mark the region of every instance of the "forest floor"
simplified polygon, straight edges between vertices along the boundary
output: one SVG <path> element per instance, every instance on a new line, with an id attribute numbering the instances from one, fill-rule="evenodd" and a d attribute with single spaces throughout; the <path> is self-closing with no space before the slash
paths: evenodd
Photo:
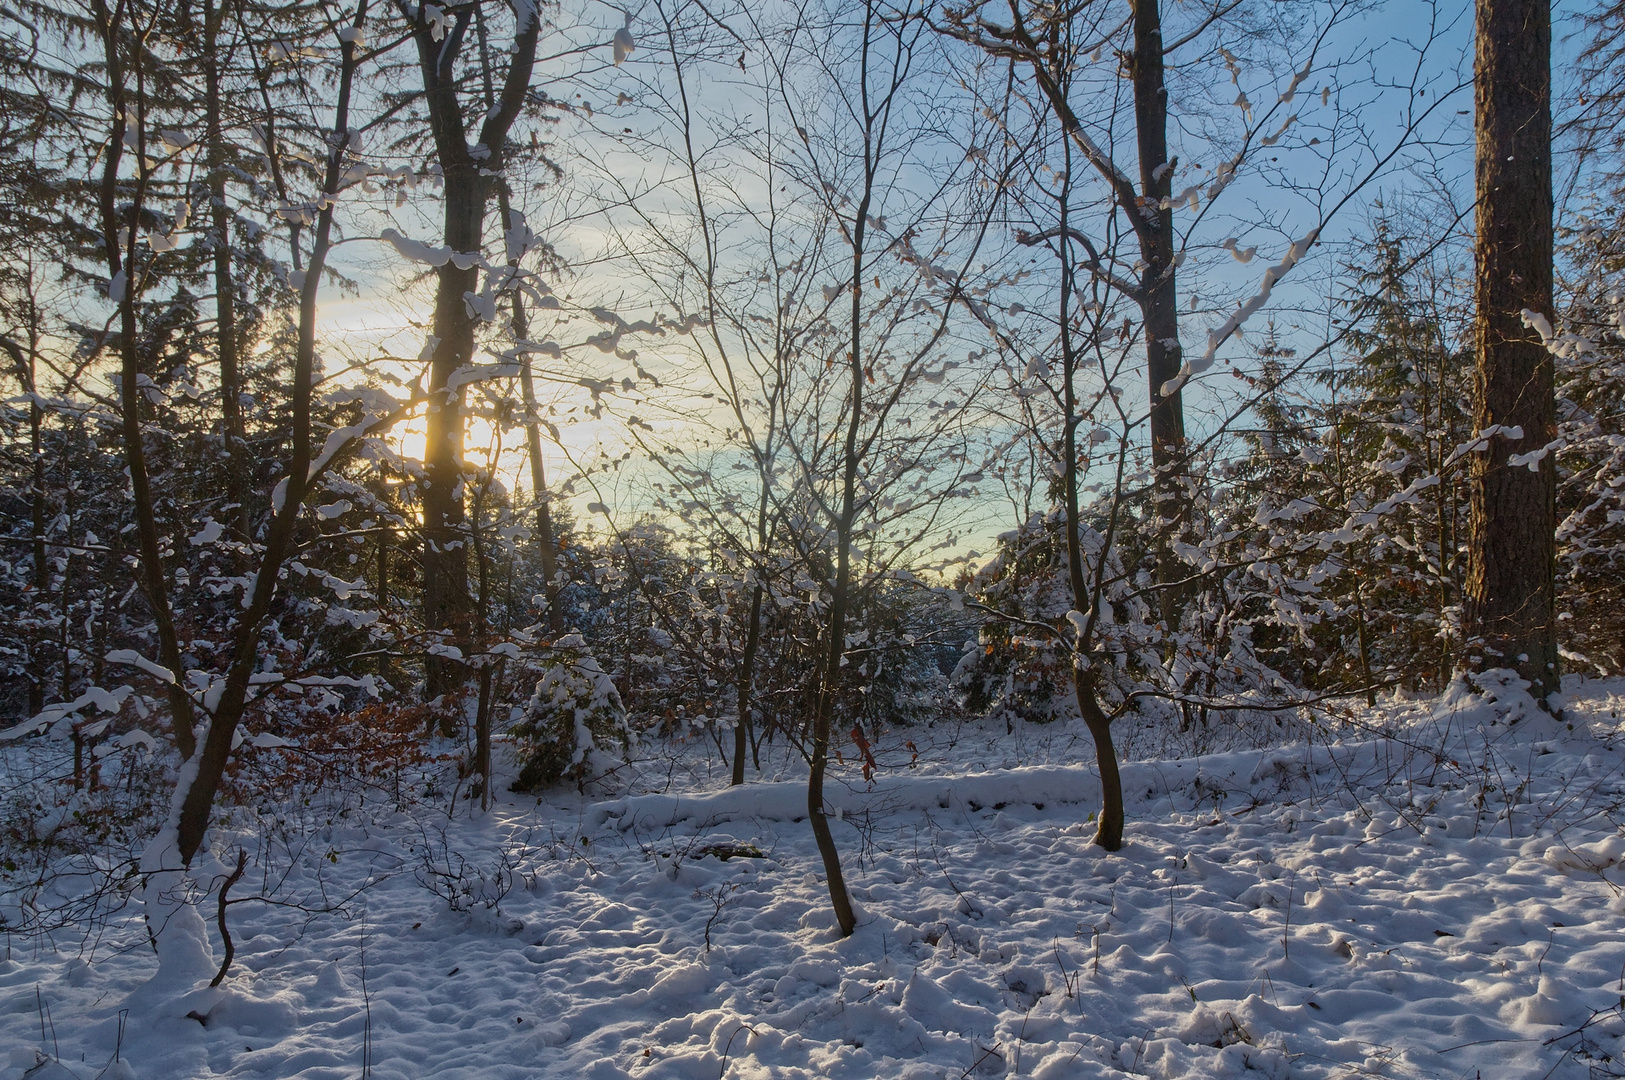
<path id="1" fill-rule="evenodd" d="M 1130 821 L 1123 850 L 1109 854 L 1091 844 L 1098 787 L 1086 735 L 1064 726 L 945 725 L 889 731 L 872 785 L 849 762 L 829 799 L 859 922 L 851 938 L 837 937 L 797 771 L 776 746 L 746 788 L 727 790 L 708 739 L 644 765 L 637 796 L 502 797 L 492 811 L 361 813 L 317 830 L 266 894 L 303 906 L 233 905 L 236 962 L 222 988 L 177 992 L 146 985 L 155 965 L 133 904 L 91 936 L 13 942 L 0 970 L 0 1049 L 12 1075 L 52 1080 L 95 1077 L 504 1078 L 1151 1078 L 1209 1080 L 1236 1077 L 1588 1078 L 1625 1076 L 1625 681 L 1571 681 L 1567 725 L 1533 714 L 1521 694 L 1385 701 L 1287 744 L 1131 762 L 1125 769 Z M 238 839 L 221 829 L 215 855 Z"/>

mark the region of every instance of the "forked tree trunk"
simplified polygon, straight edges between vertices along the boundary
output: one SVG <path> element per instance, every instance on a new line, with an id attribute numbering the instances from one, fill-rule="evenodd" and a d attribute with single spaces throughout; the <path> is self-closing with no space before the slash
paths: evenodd
<path id="1" fill-rule="evenodd" d="M 182 782 L 173 843 L 181 862 L 188 866 L 203 843 L 218 788 L 231 753 L 234 738 L 249 701 L 250 680 L 260 654 L 260 630 L 276 596 L 279 573 L 293 549 L 300 511 L 310 487 L 319 479 L 322 465 L 312 460 L 312 400 L 315 377 L 316 300 L 331 241 L 334 214 L 345 158 L 343 133 L 349 130 L 350 104 L 358 62 L 356 42 L 348 40 L 341 45 L 341 66 L 332 136 L 307 274 L 301 288 L 291 399 L 292 435 L 288 472 L 281 489 L 244 610 L 234 630 L 230 664 L 193 772 Z M 352 27 L 359 31 L 365 24 L 369 0 L 358 0 Z"/>
<path id="2" fill-rule="evenodd" d="M 464 418 L 462 389 L 447 390 L 452 374 L 473 360 L 475 323 L 464 296 L 478 290 L 478 266 L 460 269 L 454 259 L 438 268 L 432 336 L 438 339 L 431 355 L 425 455 L 426 487 L 423 496 L 423 611 L 426 630 L 443 633 L 467 653 L 474 604 L 469 589 L 463 473 Z M 521 5 L 513 50 L 495 105 L 486 107 L 475 145 L 468 143 L 457 66 L 479 4 L 459 8 L 452 26 L 438 40 L 427 19 L 428 4 L 419 8 L 413 28 L 429 119 L 443 178 L 443 244 L 459 254 L 477 253 L 482 246 L 485 215 L 492 189 L 492 175 L 500 171 L 506 138 L 524 103 L 534 65 L 539 29 L 539 12 Z M 469 673 L 466 665 L 433 654 L 426 657 L 427 691 L 430 697 L 461 689 Z"/>
<path id="3" fill-rule="evenodd" d="M 855 928 L 855 916 L 824 806 L 823 792 L 829 754 L 832 722 L 843 675 L 845 625 L 850 598 L 852 537 L 856 506 L 856 484 L 860 463 L 858 440 L 864 408 L 863 294 L 863 263 L 868 215 L 872 204 L 875 176 L 872 142 L 865 131 L 862 196 L 851 219 L 852 269 L 847 362 L 850 379 L 847 421 L 841 458 L 841 499 L 836 524 L 836 559 L 826 643 L 813 721 L 808 796 L 809 819 L 826 874 L 828 889 L 841 936 L 850 936 Z M 873 122 L 869 113 L 867 60 L 869 55 L 872 9 L 866 4 L 860 58 L 860 89 L 866 122 Z"/>
<path id="4" fill-rule="evenodd" d="M 1062 267 L 1059 323 L 1062 349 L 1062 402 L 1065 413 L 1062 474 L 1065 512 L 1068 583 L 1074 611 L 1096 611 L 1081 540 L 1080 477 L 1076 381 L 1081 356 L 1071 333 L 1072 304 L 1069 223 L 1072 159 L 1069 146 L 1066 159 L 1068 179 L 1063 182 L 1060 206 Z M 1097 694 L 1097 671 L 1088 665 L 1093 623 L 1087 620 L 1076 631 L 1072 676 L 1079 711 L 1091 735 L 1101 779 L 1102 801 L 1094 843 L 1112 852 L 1121 848 L 1126 817 L 1110 718 L 1100 706 Z M 1102 546 L 1094 576 L 1102 575 L 1109 548 Z"/>
<path id="5" fill-rule="evenodd" d="M 1550 84 L 1551 21 L 1549 0 L 1477 0 L 1475 65 L 1477 228 L 1475 423 L 1480 432 L 1494 425 L 1522 428 L 1522 438 L 1493 437 L 1471 460 L 1469 548 L 1463 626 L 1477 666 L 1512 668 L 1531 683 L 1531 692 L 1546 708 L 1561 685 L 1554 613 L 1555 464 L 1549 452 L 1534 470 L 1508 464 L 1510 454 L 1540 450 L 1555 439 L 1554 362 L 1537 332 L 1523 324 L 1526 309 L 1552 319 L 1553 253 Z"/>

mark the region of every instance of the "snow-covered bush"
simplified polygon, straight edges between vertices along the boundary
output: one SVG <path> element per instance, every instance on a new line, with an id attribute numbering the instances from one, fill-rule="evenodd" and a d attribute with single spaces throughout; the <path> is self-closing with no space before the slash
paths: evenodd
<path id="1" fill-rule="evenodd" d="M 992 618 L 983 625 L 975 645 L 955 670 L 954 679 L 970 709 L 1039 723 L 1076 715 L 1071 681 L 1077 625 L 1067 578 L 1064 512 L 1057 508 L 1031 518 L 1023 527 L 1000 536 L 997 554 L 973 576 L 967 591 Z M 1157 648 L 1162 640 L 1151 610 L 1124 567 L 1120 551 L 1087 522 L 1080 527 L 1080 541 L 1089 580 L 1094 580 L 1102 556 L 1107 560 L 1091 648 L 1083 667 L 1100 669 L 1099 690 L 1109 705 L 1121 705 L 1129 693 L 1163 682 Z"/>
<path id="2" fill-rule="evenodd" d="M 567 780 L 584 783 L 612 771 L 627 760 L 635 739 L 615 683 L 588 651 L 579 633 L 562 636 L 536 660 L 544 671 L 519 720 L 510 728 L 520 772 L 512 787 L 517 791 L 533 791 Z"/>
<path id="3" fill-rule="evenodd" d="M 872 730 L 889 725 L 931 723 L 955 708 L 955 695 L 939 660 L 939 645 L 962 640 L 970 628 L 958 623 L 940 595 L 898 582 L 881 580 L 873 583 L 859 595 L 847 623 L 846 683 L 841 700 L 846 713 Z"/>
<path id="4" fill-rule="evenodd" d="M 1625 217 L 1598 206 L 1561 244 L 1566 300 L 1560 337 L 1554 340 L 1559 445 L 1557 449 L 1557 578 L 1560 636 L 1567 663 L 1574 670 L 1613 674 L 1625 670 L 1625 587 L 1625 419 L 1625 296 L 1619 284 L 1625 246 Z"/>
<path id="5" fill-rule="evenodd" d="M 1109 526 L 1113 540 L 1091 522 L 1107 523 L 1109 503 L 1088 506 L 1078 535 L 1087 581 L 1100 583 L 1091 617 L 1072 608 L 1067 573 L 1064 512 L 1057 508 L 1000 537 L 997 555 L 971 578 L 966 592 L 989 617 L 955 669 L 953 680 L 970 710 L 1012 721 L 1042 722 L 1077 717 L 1073 670 L 1084 673 L 1106 714 L 1124 719 L 1115 738 L 1122 752 L 1150 756 L 1202 753 L 1223 747 L 1266 745 L 1278 739 L 1294 716 L 1279 706 L 1301 694 L 1298 687 L 1259 656 L 1254 640 L 1255 627 L 1270 627 L 1270 611 L 1257 612 L 1258 590 L 1246 584 L 1247 566 L 1215 567 L 1206 547 L 1182 546 L 1200 584 L 1186 604 L 1178 627 L 1166 628 L 1148 598 L 1156 596 L 1148 564 L 1151 516 L 1132 507 Z M 1078 654 L 1079 630 L 1088 625 L 1088 648 Z"/>

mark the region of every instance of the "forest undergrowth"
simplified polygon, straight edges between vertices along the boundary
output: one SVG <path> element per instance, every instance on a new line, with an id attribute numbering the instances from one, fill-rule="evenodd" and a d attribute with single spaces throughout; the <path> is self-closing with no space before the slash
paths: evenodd
<path id="1" fill-rule="evenodd" d="M 852 759 L 827 794 L 860 916 L 854 936 L 840 939 L 827 908 L 805 815 L 803 762 L 780 746 L 765 748 L 762 776 L 739 788 L 708 738 L 649 740 L 631 773 L 595 792 L 501 797 L 487 813 L 452 785 L 398 804 L 354 777 L 323 788 L 325 797 L 229 811 L 195 880 L 218 887 L 245 849 L 248 863 L 226 909 L 236 960 L 220 987 L 159 985 L 139 913 L 90 899 L 104 853 L 67 859 L 32 902 L 36 925 L 10 932 L 1 1011 L 13 1066 L 31 1076 L 377 1075 L 568 1076 L 1241 1077 L 1622 1075 L 1625 896 L 1625 684 L 1570 678 L 1566 721 L 1553 721 L 1516 687 L 1455 685 L 1447 695 L 1343 704 L 1278 735 L 1275 716 L 1238 717 L 1221 747 L 1171 727 L 1124 762 L 1130 839 L 1118 854 L 1090 844 L 1098 784 L 1079 725 L 970 721 L 891 729 L 875 739 L 873 779 Z M 225 946 L 211 917 L 211 953 Z"/>

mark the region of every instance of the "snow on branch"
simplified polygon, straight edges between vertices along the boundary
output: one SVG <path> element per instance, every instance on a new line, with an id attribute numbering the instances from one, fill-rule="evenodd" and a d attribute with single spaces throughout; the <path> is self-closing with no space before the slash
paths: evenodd
<path id="1" fill-rule="evenodd" d="M 105 658 L 107 662 L 135 667 L 165 683 L 172 684 L 176 683 L 176 676 L 170 669 L 149 660 L 134 650 L 122 649 L 109 652 Z"/>
<path id="2" fill-rule="evenodd" d="M 1209 369 L 1213 364 L 1218 348 L 1252 316 L 1268 302 L 1274 285 L 1291 270 L 1315 242 L 1318 236 L 1318 227 L 1293 243 L 1277 264 L 1266 271 L 1257 293 L 1245 302 L 1218 328 L 1209 332 L 1207 347 L 1201 357 L 1193 361 L 1186 361 L 1178 376 L 1164 383 L 1160 389 L 1161 396 L 1167 397 L 1177 393 L 1190 378 Z"/>
<path id="3" fill-rule="evenodd" d="M 93 706 L 109 714 L 108 720 L 120 710 L 133 691 L 133 686 L 123 685 L 110 691 L 96 686 L 89 687 L 77 699 L 48 705 L 32 718 L 12 727 L 0 731 L 0 743 L 8 742 L 38 732 L 76 715 L 85 709 Z"/>
<path id="4" fill-rule="evenodd" d="M 378 238 L 389 243 L 403 256 L 413 261 L 437 267 L 452 263 L 460 270 L 467 270 L 475 266 L 490 269 L 481 252 L 457 252 L 446 246 L 432 246 L 409 238 L 392 228 L 385 228 Z"/>
<path id="5" fill-rule="evenodd" d="M 481 365 L 465 365 L 452 372 L 447 380 L 445 389 L 448 395 L 458 393 L 464 385 L 496 378 L 517 377 L 521 372 L 521 365 L 515 361 Z"/>
<path id="6" fill-rule="evenodd" d="M 1595 343 L 1583 335 L 1572 333 L 1557 334 L 1545 315 L 1526 308 L 1521 311 L 1522 325 L 1536 331 L 1545 347 L 1556 357 L 1563 359 L 1577 359 L 1596 350 Z"/>

